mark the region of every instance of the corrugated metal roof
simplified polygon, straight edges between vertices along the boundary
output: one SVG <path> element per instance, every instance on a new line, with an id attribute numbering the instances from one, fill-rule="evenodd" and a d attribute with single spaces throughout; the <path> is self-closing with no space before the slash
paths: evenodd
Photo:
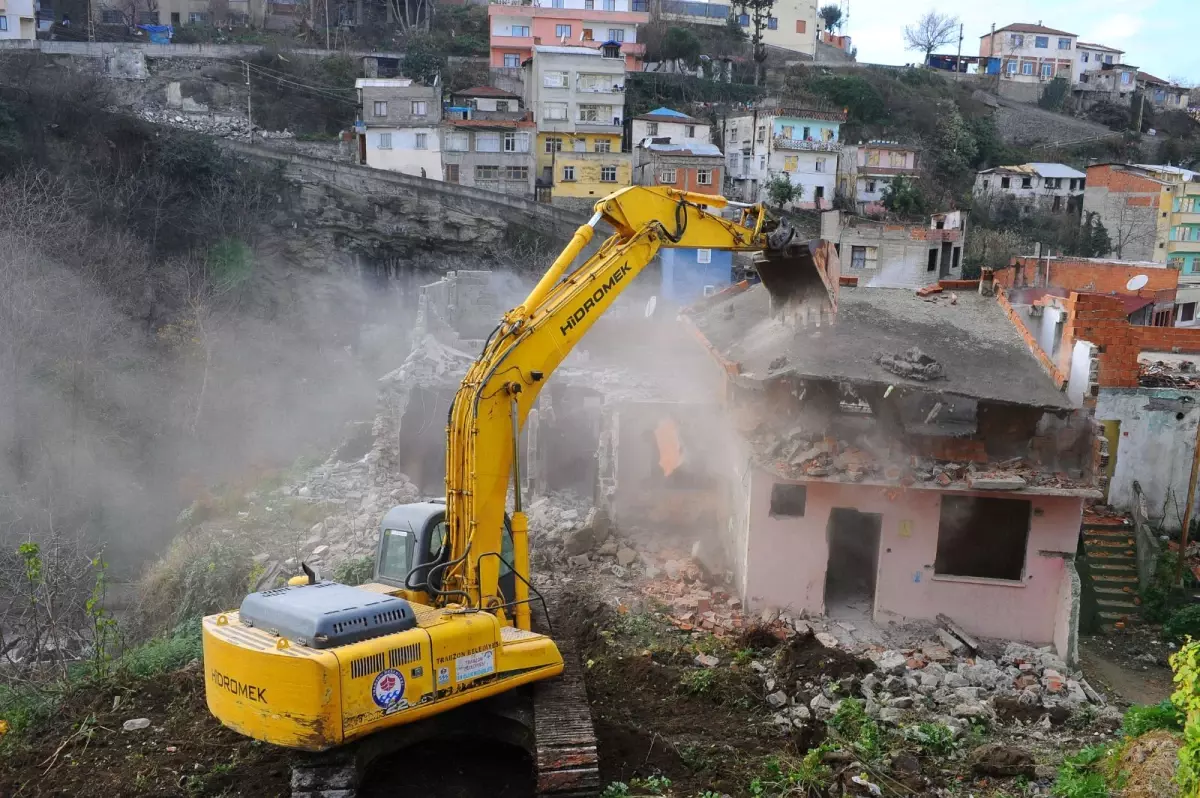
<path id="1" fill-rule="evenodd" d="M 413 80 L 408 78 L 360 78 L 355 81 L 355 88 L 373 87 L 392 88 L 409 87 L 413 85 Z"/>
<path id="2" fill-rule="evenodd" d="M 1086 178 L 1086 174 L 1063 164 L 1034 162 L 1025 165 L 1031 168 L 1039 175 L 1043 177 L 1056 178 Z"/>
<path id="3" fill-rule="evenodd" d="M 520 99 L 519 95 L 491 86 L 477 86 L 460 91 L 452 92 L 453 96 L 513 98 Z"/>
<path id="4" fill-rule="evenodd" d="M 1132 164 L 1137 168 L 1165 173 L 1180 175 L 1185 181 L 1189 182 L 1200 179 L 1200 172 L 1198 172 L 1180 167 L 1167 165 Z"/>
<path id="5" fill-rule="evenodd" d="M 993 32 L 998 33 L 1009 31 L 1020 33 L 1028 33 L 1049 35 L 1076 36 L 1075 34 L 1039 25 L 1024 23 L 1014 23 L 997 29 Z M 993 34 L 988 33 L 983 35 L 979 38 L 986 38 Z"/>
<path id="6" fill-rule="evenodd" d="M 643 147 L 656 152 L 671 154 L 723 157 L 719 148 L 715 145 L 697 140 L 689 139 L 659 143 L 651 139 L 643 140 Z"/>
<path id="7" fill-rule="evenodd" d="M 1076 45 L 1078 48 L 1089 49 L 1112 52 L 1123 54 L 1125 51 L 1103 45 L 1078 41 Z"/>

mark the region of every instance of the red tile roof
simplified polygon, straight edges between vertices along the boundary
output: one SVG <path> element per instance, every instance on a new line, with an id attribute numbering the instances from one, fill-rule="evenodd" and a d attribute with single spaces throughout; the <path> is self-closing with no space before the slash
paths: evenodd
<path id="1" fill-rule="evenodd" d="M 1098 50 L 1123 54 L 1125 51 L 1099 44 L 1087 43 L 1081 41 L 1077 41 L 1076 46 L 1079 48 Z"/>
<path id="2" fill-rule="evenodd" d="M 1077 36 L 1075 34 L 1056 29 L 1045 27 L 1040 25 L 1024 23 L 1014 23 L 1004 27 L 996 29 L 995 33 L 1009 31 L 1019 33 L 1026 33 L 1065 36 Z M 982 34 L 981 38 L 988 38 L 992 33 Z"/>
<path id="3" fill-rule="evenodd" d="M 1137 79 L 1151 84 L 1165 86 L 1173 86 L 1170 82 L 1159 78 L 1149 73 L 1140 70 L 1137 75 Z"/>
<path id="4" fill-rule="evenodd" d="M 509 98 L 520 99 L 519 95 L 490 86 L 478 86 L 450 93 L 455 96 L 463 96 Z"/>

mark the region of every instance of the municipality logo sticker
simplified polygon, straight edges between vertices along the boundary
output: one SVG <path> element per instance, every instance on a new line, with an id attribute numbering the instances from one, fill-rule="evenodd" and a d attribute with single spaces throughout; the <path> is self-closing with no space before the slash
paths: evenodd
<path id="1" fill-rule="evenodd" d="M 375 703 L 383 709 L 398 708 L 397 705 L 402 703 L 405 690 L 405 678 L 400 671 L 393 669 L 387 669 L 378 674 L 372 685 L 372 697 Z"/>

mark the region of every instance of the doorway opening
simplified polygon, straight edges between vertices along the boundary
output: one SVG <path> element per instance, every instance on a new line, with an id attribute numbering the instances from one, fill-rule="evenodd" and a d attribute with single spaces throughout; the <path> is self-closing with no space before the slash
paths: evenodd
<path id="1" fill-rule="evenodd" d="M 863 513 L 851 508 L 832 508 L 827 529 L 829 552 L 825 585 L 826 613 L 833 618 L 835 607 L 848 607 L 870 616 L 873 610 L 882 518 L 879 514 Z"/>

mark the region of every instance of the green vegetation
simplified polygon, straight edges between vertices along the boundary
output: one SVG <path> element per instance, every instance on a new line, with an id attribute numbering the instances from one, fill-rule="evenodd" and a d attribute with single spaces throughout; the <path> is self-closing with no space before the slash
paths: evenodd
<path id="1" fill-rule="evenodd" d="M 1190 641 L 1171 657 L 1171 664 L 1174 670 L 1177 688 L 1170 698 L 1174 706 L 1184 717 L 1184 727 L 1183 744 L 1178 754 L 1179 764 L 1175 775 L 1184 796 L 1200 795 L 1200 641 Z"/>
<path id="2" fill-rule="evenodd" d="M 1052 787 L 1052 794 L 1058 798 L 1108 798 L 1109 792 L 1106 782 L 1105 766 L 1113 754 L 1113 750 L 1103 745 L 1093 745 L 1085 748 L 1065 760 Z"/>
<path id="3" fill-rule="evenodd" d="M 952 730 L 943 724 L 931 722 L 923 722 L 914 726 L 904 727 L 903 734 L 905 739 L 916 744 L 924 755 L 934 757 L 942 757 L 947 756 L 954 752 L 958 747 Z"/>
<path id="4" fill-rule="evenodd" d="M 1158 705 L 1133 705 L 1126 711 L 1123 719 L 1122 734 L 1127 737 L 1138 737 L 1152 730 L 1161 729 L 1172 731 L 1182 731 L 1184 716 L 1169 700 L 1165 700 Z"/>
<path id="5" fill-rule="evenodd" d="M 749 794 L 757 798 L 773 798 L 785 796 L 803 796 L 820 793 L 832 778 L 832 770 L 822 762 L 823 754 L 833 749 L 827 746 L 822 746 L 808 751 L 804 757 L 798 760 L 782 757 L 770 757 L 765 762 L 761 774 L 753 778 L 748 786 Z"/>
<path id="6" fill-rule="evenodd" d="M 1192 638 L 1200 639 L 1200 605 L 1192 604 L 1181 608 L 1172 613 L 1163 626 L 1164 635 L 1170 639 L 1177 641 L 1182 641 Z"/>
<path id="7" fill-rule="evenodd" d="M 364 584 L 374 578 L 375 560 L 374 555 L 364 555 L 360 557 L 347 559 L 339 562 L 333 571 L 333 580 L 340 583 L 353 586 Z"/>
<path id="8" fill-rule="evenodd" d="M 1159 554 L 1156 560 L 1153 577 L 1149 585 L 1140 591 L 1143 618 L 1148 622 L 1156 624 L 1165 624 L 1177 609 L 1188 604 L 1190 595 L 1196 583 L 1190 569 L 1183 568 L 1184 585 L 1180 586 L 1175 584 L 1175 577 L 1178 572 L 1179 559 L 1177 553 L 1164 549 Z"/>
<path id="9" fill-rule="evenodd" d="M 831 718 L 827 722 L 827 726 L 842 743 L 852 748 L 867 762 L 878 760 L 886 753 L 886 734 L 876 721 L 867 716 L 864 701 L 852 698 L 848 698 L 841 701 Z"/>
<path id="10" fill-rule="evenodd" d="M 926 212 L 926 204 L 925 199 L 916 182 L 903 175 L 898 175 L 884 189 L 881 202 L 887 210 L 903 215 L 919 215 Z"/>
<path id="11" fill-rule="evenodd" d="M 789 203 L 802 200 L 804 192 L 804 186 L 792 183 L 788 175 L 782 174 L 774 177 L 765 186 L 769 203 L 775 207 L 782 209 Z"/>

